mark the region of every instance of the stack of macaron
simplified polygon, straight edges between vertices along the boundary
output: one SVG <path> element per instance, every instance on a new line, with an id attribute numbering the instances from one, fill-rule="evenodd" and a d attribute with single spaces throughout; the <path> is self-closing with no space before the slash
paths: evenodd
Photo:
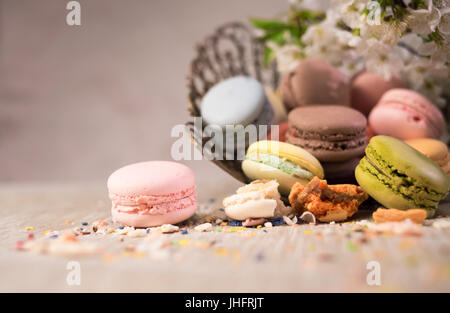
<path id="1" fill-rule="evenodd" d="M 422 208 L 431 216 L 436 208 L 439 201 L 446 197 L 449 186 L 448 174 L 450 170 L 450 156 L 447 146 L 439 140 L 447 127 L 441 111 L 423 96 L 414 91 L 406 89 L 407 85 L 401 78 L 393 77 L 388 80 L 367 72 L 361 72 L 352 79 L 347 79 L 335 68 L 321 60 L 305 60 L 284 76 L 279 88 L 279 97 L 288 113 L 287 120 L 277 120 L 279 134 L 269 134 L 268 139 L 283 141 L 277 148 L 283 148 L 276 153 L 266 147 L 271 145 L 270 141 L 255 143 L 248 149 L 246 158 L 242 166 L 243 172 L 251 179 L 276 179 L 280 184 L 279 190 L 284 195 L 292 191 L 293 182 L 305 186 L 314 178 L 310 175 L 314 172 L 305 163 L 299 164 L 295 157 L 306 159 L 317 168 L 316 162 L 304 157 L 309 153 L 321 166 L 323 176 L 314 175 L 321 179 L 325 178 L 328 182 L 340 184 L 357 182 L 372 197 L 386 207 L 399 209 Z M 294 165 L 300 166 L 301 170 L 293 170 Z M 292 153 L 286 155 L 286 148 Z"/>
<path id="2" fill-rule="evenodd" d="M 287 121 L 281 121 L 279 125 L 279 140 L 295 145 L 306 150 L 319 160 L 324 168 L 325 176 L 330 182 L 354 182 L 354 171 L 363 154 L 368 141 L 367 132 L 367 119 L 363 114 L 354 109 L 350 108 L 351 100 L 351 86 L 348 80 L 339 70 L 323 61 L 311 59 L 303 61 L 295 68 L 283 77 L 280 86 L 281 99 L 288 113 Z M 276 136 L 269 135 L 269 139 Z"/>
<path id="3" fill-rule="evenodd" d="M 225 212 L 231 218 L 246 221 L 247 225 L 253 225 L 263 219 L 280 217 L 293 211 L 300 214 L 304 210 L 315 213 L 320 221 L 341 221 L 353 216 L 361 203 L 370 196 L 388 209 L 422 209 L 431 217 L 442 199 L 447 196 L 450 185 L 450 155 L 446 144 L 438 140 L 445 132 L 446 124 L 441 112 L 423 96 L 409 89 L 400 78 L 386 80 L 364 71 L 349 81 L 339 70 L 320 60 L 305 60 L 284 76 L 278 90 L 269 89 L 251 77 L 239 76 L 226 79 L 209 89 L 201 101 L 201 114 L 204 121 L 211 129 L 226 130 L 229 125 L 254 126 L 268 125 L 268 140 L 236 142 L 237 133 L 227 133 L 216 142 L 216 147 L 229 152 L 228 143 L 233 142 L 233 158 L 237 149 L 245 148 L 246 153 L 241 165 L 242 171 L 253 183 L 239 189 L 236 194 L 224 200 Z M 181 222 L 192 216 L 197 208 L 194 173 L 187 167 L 179 163 L 163 161 L 153 161 L 133 164 L 115 171 L 107 181 L 114 220 L 128 226 L 148 227 Z M 281 200 L 288 198 L 293 208 L 285 206 Z M 274 122 L 278 127 L 269 127 Z"/>

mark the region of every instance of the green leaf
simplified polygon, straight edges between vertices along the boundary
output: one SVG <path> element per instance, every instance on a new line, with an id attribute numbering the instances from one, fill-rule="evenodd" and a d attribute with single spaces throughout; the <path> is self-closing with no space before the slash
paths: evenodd
<path id="1" fill-rule="evenodd" d="M 277 44 L 278 45 L 282 45 L 286 42 L 284 34 L 285 34 L 285 30 L 281 30 L 283 31 L 279 31 L 268 33 L 264 36 L 262 38 L 263 41 L 271 41 Z"/>
<path id="2" fill-rule="evenodd" d="M 269 65 L 272 59 L 273 53 L 273 49 L 270 49 L 272 48 L 266 46 L 264 51 L 264 55 L 263 64 L 266 69 Z"/>
<path id="3" fill-rule="evenodd" d="M 283 22 L 276 20 L 271 20 L 256 18 L 250 18 L 249 20 L 252 25 L 256 28 L 262 29 L 266 31 L 270 31 L 284 29 L 288 26 Z"/>

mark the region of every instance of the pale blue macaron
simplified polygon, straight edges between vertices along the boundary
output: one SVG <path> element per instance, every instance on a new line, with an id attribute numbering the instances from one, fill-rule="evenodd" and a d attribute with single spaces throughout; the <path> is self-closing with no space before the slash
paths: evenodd
<path id="1" fill-rule="evenodd" d="M 241 125 L 245 126 L 251 124 L 259 125 L 264 124 L 270 124 L 273 117 L 273 111 L 264 91 L 262 84 L 253 78 L 244 76 L 237 76 L 222 81 L 208 90 L 202 101 L 201 106 L 202 117 L 205 123 L 211 125 L 216 125 L 223 128 L 227 125 Z"/>

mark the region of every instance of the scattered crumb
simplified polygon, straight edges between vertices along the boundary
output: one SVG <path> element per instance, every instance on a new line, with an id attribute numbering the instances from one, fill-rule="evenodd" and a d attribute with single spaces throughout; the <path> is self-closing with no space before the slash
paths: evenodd
<path id="1" fill-rule="evenodd" d="M 450 220 L 437 220 L 432 223 L 432 227 L 439 229 L 450 228 Z"/>
<path id="2" fill-rule="evenodd" d="M 203 232 L 211 231 L 212 227 L 212 224 L 210 223 L 204 223 L 199 225 L 194 228 L 196 231 Z"/>
<path id="3" fill-rule="evenodd" d="M 303 212 L 301 216 L 300 217 L 301 220 L 306 222 L 309 223 L 316 223 L 316 219 L 313 213 L 306 211 L 308 212 Z"/>
<path id="4" fill-rule="evenodd" d="M 179 227 L 171 224 L 165 224 L 157 228 L 163 233 L 170 233 L 175 232 L 179 230 Z"/>
<path id="5" fill-rule="evenodd" d="M 401 222 L 387 222 L 378 224 L 372 223 L 368 223 L 367 225 L 369 229 L 379 232 L 397 234 L 395 235 L 400 235 L 423 236 L 423 231 L 422 226 L 412 222 L 412 221 L 408 219 Z"/>

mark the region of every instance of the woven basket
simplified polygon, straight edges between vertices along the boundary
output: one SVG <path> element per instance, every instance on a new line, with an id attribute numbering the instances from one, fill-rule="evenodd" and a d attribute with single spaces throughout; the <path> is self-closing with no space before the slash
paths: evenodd
<path id="1" fill-rule="evenodd" d="M 268 68 L 263 67 L 264 50 L 264 46 L 262 42 L 256 38 L 250 29 L 245 25 L 238 22 L 228 23 L 216 29 L 216 31 L 202 42 L 196 45 L 196 56 L 191 63 L 189 76 L 187 78 L 187 85 L 189 89 L 189 99 L 188 112 L 193 117 L 201 117 L 201 102 L 203 97 L 211 87 L 223 80 L 235 76 L 243 75 L 252 77 L 257 80 L 265 86 L 269 86 L 274 90 L 278 87 L 279 81 L 279 74 L 276 69 L 276 65 L 273 61 Z M 246 183 L 250 181 L 242 172 L 240 160 L 217 160 L 213 159 L 212 162 L 241 182 Z M 193 142 L 202 152 L 204 146 L 211 138 L 200 136 L 200 130 L 196 130 L 192 121 L 185 124 Z M 202 128 L 202 132 L 206 125 L 203 123 Z"/>

